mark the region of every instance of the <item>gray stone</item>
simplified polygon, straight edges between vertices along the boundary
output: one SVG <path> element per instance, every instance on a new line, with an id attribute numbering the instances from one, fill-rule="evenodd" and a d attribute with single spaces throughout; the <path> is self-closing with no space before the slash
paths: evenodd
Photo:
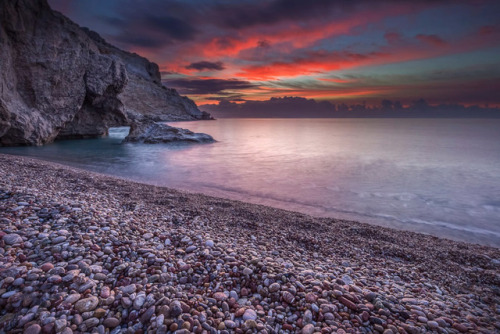
<path id="1" fill-rule="evenodd" d="M 67 324 L 67 320 L 65 319 L 59 319 L 55 321 L 55 326 L 56 332 L 61 332 L 65 327 L 66 329 Z"/>
<path id="2" fill-rule="evenodd" d="M 3 237 L 3 241 L 8 245 L 13 245 L 19 243 L 21 243 L 23 240 L 21 236 L 17 234 L 13 233 L 9 234 L 8 234 Z"/>
<path id="3" fill-rule="evenodd" d="M 111 317 L 104 320 L 103 323 L 104 326 L 109 328 L 113 328 L 117 327 L 120 323 L 120 322 L 117 318 Z"/>
<path id="4" fill-rule="evenodd" d="M 36 324 L 32 324 L 34 325 L 30 325 L 24 332 L 24 334 L 39 334 L 41 332 L 41 328 L 40 325 Z"/>
<path id="5" fill-rule="evenodd" d="M 214 139 L 209 135 L 201 133 L 193 133 L 192 131 L 185 129 L 173 127 L 162 123 L 157 123 L 146 121 L 142 122 L 138 122 L 131 125 L 129 135 L 125 138 L 124 142 L 137 142 L 150 144 L 176 142 L 190 142 L 205 143 L 214 142 Z"/>
<path id="6" fill-rule="evenodd" d="M 91 297 L 79 300 L 75 305 L 75 309 L 79 312 L 81 313 L 90 311 L 94 310 L 97 306 L 99 301 L 97 297 L 93 296 L 91 296 Z"/>
<path id="7" fill-rule="evenodd" d="M 244 313 L 242 318 L 243 318 L 244 321 L 249 320 L 255 320 L 257 319 L 257 315 L 255 311 L 251 309 L 247 309 Z"/>
<path id="8" fill-rule="evenodd" d="M 314 333 L 314 329 L 315 330 L 313 325 L 312 324 L 308 324 L 302 328 L 302 334 L 310 334 Z"/>

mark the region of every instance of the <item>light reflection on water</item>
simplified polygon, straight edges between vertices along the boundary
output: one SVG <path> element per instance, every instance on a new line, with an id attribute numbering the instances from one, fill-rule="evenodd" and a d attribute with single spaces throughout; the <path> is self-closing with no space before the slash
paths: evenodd
<path id="1" fill-rule="evenodd" d="M 351 219 L 462 240 L 500 246 L 500 120 L 354 119 L 223 119 L 214 121 L 173 123 L 173 125 L 212 135 L 218 142 L 211 144 L 164 144 L 156 145 L 134 144 L 119 144 L 129 130 L 125 128 L 112 129 L 108 138 L 88 140 L 58 142 L 44 147 L 2 148 L 0 152 L 34 156 L 91 170 L 130 178 L 136 180 L 219 196 L 271 205 L 321 216 L 329 216 Z"/>

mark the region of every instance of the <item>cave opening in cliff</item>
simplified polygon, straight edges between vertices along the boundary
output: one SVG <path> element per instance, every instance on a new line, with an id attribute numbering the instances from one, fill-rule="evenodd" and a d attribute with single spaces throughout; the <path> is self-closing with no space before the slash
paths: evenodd
<path id="1" fill-rule="evenodd" d="M 95 96 L 90 94 L 87 94 L 81 107 L 72 120 L 65 125 L 58 133 L 56 140 L 71 139 L 97 138 L 109 135 L 109 127 L 125 126 L 129 123 L 128 119 L 123 111 L 123 105 L 119 99 L 114 96 L 104 95 Z"/>

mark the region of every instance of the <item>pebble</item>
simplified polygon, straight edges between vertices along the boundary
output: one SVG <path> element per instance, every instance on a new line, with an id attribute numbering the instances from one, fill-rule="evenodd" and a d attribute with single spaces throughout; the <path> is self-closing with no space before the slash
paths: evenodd
<path id="1" fill-rule="evenodd" d="M 22 238 L 20 235 L 13 233 L 5 235 L 4 235 L 2 240 L 8 245 L 12 245 L 20 243 L 24 240 Z"/>
<path id="2" fill-rule="evenodd" d="M 91 297 L 79 300 L 75 305 L 75 308 L 77 311 L 82 313 L 94 310 L 97 306 L 99 302 L 98 298 L 94 296 L 91 296 Z"/>
<path id="3" fill-rule="evenodd" d="M 428 321 L 427 324 L 429 328 L 434 329 L 438 328 L 439 326 L 439 324 L 435 321 Z"/>
<path id="4" fill-rule="evenodd" d="M 282 297 L 284 301 L 290 304 L 295 300 L 295 297 L 290 292 L 286 291 L 285 290 L 282 294 Z"/>
<path id="5" fill-rule="evenodd" d="M 108 318 L 103 321 L 103 325 L 108 328 L 114 328 L 118 326 L 119 326 L 120 322 L 117 318 L 113 317 L 109 317 L 111 318 Z"/>
<path id="6" fill-rule="evenodd" d="M 225 293 L 221 292 L 217 292 L 212 296 L 218 301 L 225 301 L 227 299 L 227 295 Z"/>
<path id="7" fill-rule="evenodd" d="M 51 263 L 45 263 L 39 268 L 45 272 L 47 272 L 54 268 L 54 265 Z"/>
<path id="8" fill-rule="evenodd" d="M 65 327 L 66 329 L 67 323 L 66 319 L 57 319 L 59 320 L 55 320 L 55 328 L 56 332 L 61 332 Z"/>
<path id="9" fill-rule="evenodd" d="M 39 334 L 41 331 L 41 329 L 40 325 L 36 324 L 31 324 L 24 332 L 24 334 Z"/>
<path id="10" fill-rule="evenodd" d="M 256 320 L 257 318 L 257 314 L 254 310 L 250 309 L 246 309 L 242 317 L 244 321 L 249 320 Z"/>
<path id="11" fill-rule="evenodd" d="M 315 330 L 314 325 L 310 324 L 305 325 L 302 329 L 302 334 L 313 334 Z"/>
<path id="12" fill-rule="evenodd" d="M 280 289 L 281 288 L 279 283 L 272 283 L 269 287 L 269 291 L 272 293 L 278 292 Z"/>

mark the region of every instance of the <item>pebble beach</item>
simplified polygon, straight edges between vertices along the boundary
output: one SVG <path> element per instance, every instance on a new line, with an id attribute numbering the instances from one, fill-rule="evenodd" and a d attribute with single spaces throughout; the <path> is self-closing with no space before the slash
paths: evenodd
<path id="1" fill-rule="evenodd" d="M 0 333 L 308 333 L 500 333 L 500 249 L 331 218 L 319 218 L 284 210 L 148 185 L 33 159 L 0 154 Z"/>

